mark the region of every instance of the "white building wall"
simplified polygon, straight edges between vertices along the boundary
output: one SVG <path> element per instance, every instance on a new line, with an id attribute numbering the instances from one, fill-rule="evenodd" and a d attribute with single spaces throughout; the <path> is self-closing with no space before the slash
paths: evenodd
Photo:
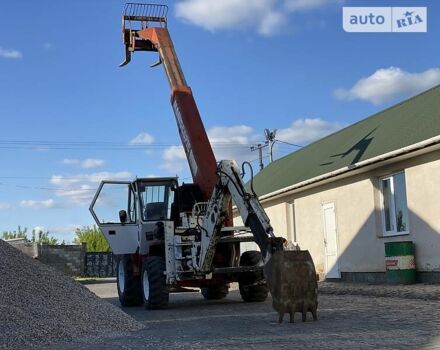
<path id="1" fill-rule="evenodd" d="M 263 205 L 277 234 L 290 239 L 293 225 L 289 212 L 291 207 L 288 203 L 294 201 L 295 215 L 296 239 L 302 249 L 307 249 L 311 252 L 317 271 L 322 274 L 325 269 L 325 252 L 323 230 L 322 204 L 331 202 L 335 204 L 340 272 L 385 272 L 384 253 L 384 242 L 410 240 L 416 244 L 416 263 L 419 271 L 440 271 L 440 150 L 382 167 L 366 173 L 340 180 L 305 191 L 266 201 Z M 409 235 L 390 237 L 383 237 L 379 195 L 379 177 L 396 172 L 405 170 L 410 231 Z"/>
<path id="2" fill-rule="evenodd" d="M 417 269 L 423 271 L 440 271 L 440 159 L 440 153 L 436 153 L 429 156 L 424 164 L 417 164 L 407 168 L 405 172 L 407 179 L 407 197 L 409 210 L 410 232 L 409 238 L 415 242 L 416 253 L 416 261 Z"/>

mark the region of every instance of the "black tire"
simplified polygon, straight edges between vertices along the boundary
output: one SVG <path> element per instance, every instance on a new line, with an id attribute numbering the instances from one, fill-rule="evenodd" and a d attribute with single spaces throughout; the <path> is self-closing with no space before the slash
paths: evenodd
<path id="1" fill-rule="evenodd" d="M 117 279 L 117 287 L 120 304 L 125 307 L 136 306 L 142 305 L 143 301 L 142 297 L 141 276 L 134 276 L 132 260 L 130 255 L 119 255 L 117 258 L 117 267 L 116 271 Z"/>
<path id="2" fill-rule="evenodd" d="M 226 285 L 215 285 L 201 288 L 201 292 L 204 298 L 208 300 L 217 300 L 225 298 L 228 294 L 229 290 L 229 285 L 225 284 Z"/>
<path id="3" fill-rule="evenodd" d="M 145 259 L 142 270 L 142 297 L 147 309 L 160 309 L 168 306 L 169 298 L 169 291 L 166 284 L 166 277 L 164 273 L 166 269 L 165 260 L 159 256 L 150 256 Z"/>
<path id="4" fill-rule="evenodd" d="M 243 273 L 239 281 L 239 288 L 240 294 L 242 298 L 245 302 L 262 302 L 266 300 L 268 295 L 268 287 L 264 278 L 263 271 Z M 257 251 L 246 251 L 241 255 L 240 260 L 240 266 L 254 266 L 259 264 L 262 260 L 261 252 Z"/>

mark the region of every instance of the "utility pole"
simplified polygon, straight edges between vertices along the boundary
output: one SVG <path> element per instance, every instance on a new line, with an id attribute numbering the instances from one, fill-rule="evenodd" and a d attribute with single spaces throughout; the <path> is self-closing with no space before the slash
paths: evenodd
<path id="1" fill-rule="evenodd" d="M 262 150 L 263 148 L 268 146 L 268 142 L 267 141 L 263 144 L 259 143 L 250 147 L 251 151 L 255 151 L 258 150 L 259 154 L 259 165 L 261 171 L 264 167 L 263 160 Z"/>
<path id="2" fill-rule="evenodd" d="M 277 128 L 272 131 L 266 128 L 264 131 L 266 139 L 266 143 L 269 143 L 269 162 L 272 163 L 273 161 L 273 147 L 276 141 L 275 137 L 276 137 Z"/>

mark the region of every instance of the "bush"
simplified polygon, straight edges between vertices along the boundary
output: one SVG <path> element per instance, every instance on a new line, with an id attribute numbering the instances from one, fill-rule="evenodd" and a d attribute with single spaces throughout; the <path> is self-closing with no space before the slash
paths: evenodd
<path id="1" fill-rule="evenodd" d="M 94 225 L 93 227 L 86 226 L 82 228 L 78 228 L 75 232 L 76 236 L 73 241 L 74 243 L 78 244 L 87 243 L 87 252 L 110 252 L 111 249 L 104 237 L 98 228 Z"/>

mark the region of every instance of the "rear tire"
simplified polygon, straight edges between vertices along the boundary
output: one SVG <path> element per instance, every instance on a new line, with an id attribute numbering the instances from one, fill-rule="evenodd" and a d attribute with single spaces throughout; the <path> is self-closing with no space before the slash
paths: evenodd
<path id="1" fill-rule="evenodd" d="M 219 300 L 224 298 L 228 295 L 229 289 L 229 285 L 225 284 L 226 285 L 215 285 L 201 288 L 201 292 L 203 296 L 206 300 Z"/>
<path id="2" fill-rule="evenodd" d="M 268 295 L 268 287 L 264 277 L 262 269 L 261 271 L 252 272 L 244 273 L 241 277 L 239 281 L 239 288 L 240 294 L 244 302 L 262 302 L 266 300 Z M 257 251 L 246 251 L 241 255 L 240 260 L 240 266 L 254 266 L 259 264 L 262 260 L 261 252 Z"/>
<path id="3" fill-rule="evenodd" d="M 146 308 L 151 309 L 159 309 L 167 307 L 169 302 L 169 292 L 166 283 L 166 279 L 165 272 L 166 268 L 164 259 L 159 256 L 149 256 L 144 261 L 142 272 L 142 295 Z"/>
<path id="4" fill-rule="evenodd" d="M 142 305 L 142 299 L 141 276 L 134 276 L 132 259 L 130 255 L 119 255 L 117 261 L 117 269 L 116 273 L 117 277 L 117 287 L 120 304 L 125 307 L 136 306 Z"/>

